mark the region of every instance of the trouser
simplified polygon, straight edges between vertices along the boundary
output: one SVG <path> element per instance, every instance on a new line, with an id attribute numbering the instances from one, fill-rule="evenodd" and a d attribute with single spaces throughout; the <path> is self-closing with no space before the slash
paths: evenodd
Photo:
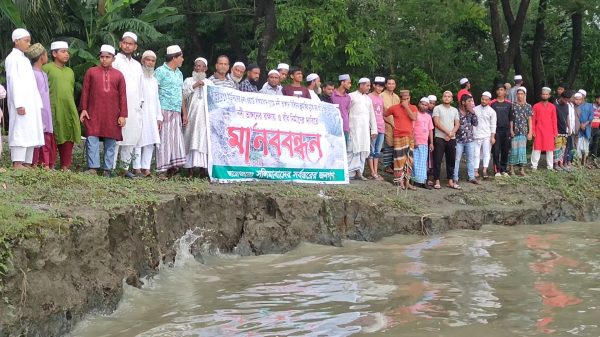
<path id="1" fill-rule="evenodd" d="M 473 159 L 475 170 L 478 170 L 480 166 L 480 161 L 484 169 L 488 167 L 491 155 L 491 142 L 489 137 L 486 138 L 480 138 L 474 140 L 474 154 Z"/>
<path id="2" fill-rule="evenodd" d="M 30 164 L 32 163 L 34 151 L 35 147 L 26 147 L 12 146 L 10 147 L 11 153 L 11 158 L 12 162 L 20 162 Z"/>
<path id="3" fill-rule="evenodd" d="M 120 152 L 120 164 L 123 169 L 128 170 L 131 162 L 134 155 L 135 146 L 129 145 L 120 145 L 116 144 L 115 147 L 113 167 L 119 167 L 117 164 L 119 163 L 118 158 Z"/>
<path id="4" fill-rule="evenodd" d="M 577 144 L 577 140 L 576 135 L 570 135 L 568 136 L 567 137 L 567 144 L 565 157 L 565 161 L 568 163 L 572 163 L 573 159 L 574 159 L 575 151 Z"/>
<path id="5" fill-rule="evenodd" d="M 134 151 L 133 169 L 140 169 L 149 170 L 150 168 L 153 154 L 155 145 L 151 144 L 152 145 L 148 145 L 141 147 L 136 147 Z"/>
<path id="6" fill-rule="evenodd" d="M 473 159 L 474 147 L 474 142 L 468 142 L 466 143 L 456 143 L 456 149 L 455 160 L 453 176 L 455 182 L 458 182 L 459 178 L 460 161 L 463 153 L 465 153 L 467 158 L 467 173 L 469 181 L 476 179 L 474 175 L 475 164 Z"/>
<path id="7" fill-rule="evenodd" d="M 539 160 L 540 160 L 541 155 L 541 151 L 539 150 L 533 150 L 531 156 L 531 161 L 532 167 L 533 169 L 537 169 Z M 552 170 L 553 166 L 553 150 L 549 151 L 546 151 L 546 156 L 547 168 Z"/>
<path id="8" fill-rule="evenodd" d="M 600 148 L 599 144 L 600 138 L 600 128 L 593 128 L 592 131 L 592 137 L 590 143 L 590 154 L 595 157 L 600 157 Z"/>
<path id="9" fill-rule="evenodd" d="M 34 166 L 38 165 L 49 168 L 53 169 L 55 165 L 56 159 L 56 148 L 57 148 L 54 136 L 54 134 L 49 132 L 45 132 L 44 135 L 45 144 L 42 146 L 34 149 L 32 164 Z"/>
<path id="10" fill-rule="evenodd" d="M 435 137 L 434 142 L 434 151 L 433 155 L 434 159 L 434 164 L 433 171 L 434 180 L 438 180 L 440 179 L 442 159 L 445 157 L 446 163 L 446 171 L 447 179 L 453 179 L 455 161 L 456 151 L 456 140 L 454 139 L 447 141 L 443 138 Z"/>
<path id="11" fill-rule="evenodd" d="M 72 164 L 73 153 L 73 149 L 74 143 L 70 141 L 58 145 L 58 151 L 60 158 L 60 164 L 61 168 L 65 168 L 69 169 Z"/>
<path id="12" fill-rule="evenodd" d="M 511 142 L 510 137 L 508 130 L 499 128 L 498 127 L 496 135 L 496 141 L 492 149 L 493 153 L 493 156 L 495 172 L 498 173 L 506 172 L 507 168 L 508 158 L 511 146 Z"/>
<path id="13" fill-rule="evenodd" d="M 86 142 L 86 147 L 88 167 L 90 169 L 100 169 L 100 153 L 99 144 L 100 142 L 99 137 L 92 136 L 88 136 Z M 104 138 L 104 170 L 112 170 L 113 168 L 116 143 L 116 140 L 111 138 Z"/>

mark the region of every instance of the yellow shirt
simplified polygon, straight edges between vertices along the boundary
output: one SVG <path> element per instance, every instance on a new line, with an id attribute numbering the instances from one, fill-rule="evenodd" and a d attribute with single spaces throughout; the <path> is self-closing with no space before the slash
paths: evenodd
<path id="1" fill-rule="evenodd" d="M 384 117 L 385 125 L 385 141 L 388 146 L 393 146 L 393 142 L 394 120 L 393 115 L 389 115 L 391 116 Z M 380 96 L 383 100 L 384 112 L 390 107 L 397 104 L 400 104 L 400 99 L 398 95 L 394 93 L 390 94 L 387 90 L 381 93 Z"/>

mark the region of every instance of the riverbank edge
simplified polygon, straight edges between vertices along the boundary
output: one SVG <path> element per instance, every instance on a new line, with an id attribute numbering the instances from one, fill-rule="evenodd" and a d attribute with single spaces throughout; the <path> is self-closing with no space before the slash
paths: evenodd
<path id="1" fill-rule="evenodd" d="M 267 189 L 243 191 L 232 189 L 208 190 L 189 194 L 178 194 L 147 206 L 122 209 L 116 212 L 100 211 L 90 212 L 79 221 L 72 223 L 65 233 L 48 232 L 43 236 L 23 239 L 13 247 L 12 269 L 3 279 L 4 286 L 0 332 L 0 336 L 61 336 L 67 333 L 88 314 L 94 312 L 109 313 L 115 309 L 123 293 L 123 280 L 134 286 L 142 286 L 141 278 L 156 273 L 160 264 L 167 265 L 175 260 L 175 241 L 191 229 L 200 237 L 192 247 L 192 253 L 198 258 L 213 251 L 243 255 L 256 255 L 287 252 L 303 241 L 326 245 L 341 246 L 343 240 L 374 241 L 397 234 L 438 234 L 455 229 L 478 229 L 484 224 L 509 225 L 540 224 L 570 221 L 592 221 L 600 219 L 600 213 L 592 201 L 585 203 L 572 203 L 561 197 L 546 197 L 523 204 L 509 205 L 460 205 L 442 208 L 438 214 L 423 214 L 417 210 L 407 211 L 344 196 L 331 197 L 320 195 L 282 196 Z"/>

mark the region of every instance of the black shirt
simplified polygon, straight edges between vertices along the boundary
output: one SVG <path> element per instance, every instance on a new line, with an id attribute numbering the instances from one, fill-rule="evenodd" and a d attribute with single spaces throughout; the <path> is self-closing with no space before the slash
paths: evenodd
<path id="1" fill-rule="evenodd" d="M 512 104 L 505 100 L 501 102 L 496 101 L 490 105 L 496 111 L 497 119 L 497 128 L 509 130 L 510 126 L 510 113 Z"/>
<path id="2" fill-rule="evenodd" d="M 556 108 L 557 116 L 557 126 L 558 134 L 567 134 L 567 129 L 569 114 L 569 105 L 567 104 L 562 105 L 560 104 L 555 104 Z"/>
<path id="3" fill-rule="evenodd" d="M 331 96 L 322 95 L 318 96 L 320 97 L 321 101 L 328 103 L 329 103 L 333 104 Z"/>

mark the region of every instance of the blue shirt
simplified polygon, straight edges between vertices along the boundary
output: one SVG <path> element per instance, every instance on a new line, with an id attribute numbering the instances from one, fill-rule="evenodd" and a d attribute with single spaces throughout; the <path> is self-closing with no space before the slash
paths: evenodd
<path id="1" fill-rule="evenodd" d="M 580 123 L 590 122 L 586 125 L 585 130 L 579 130 L 579 135 L 584 137 L 589 140 L 591 137 L 591 123 L 593 119 L 594 115 L 594 111 L 593 107 L 591 103 L 585 102 L 579 107 L 580 113 L 579 119 Z"/>
<path id="2" fill-rule="evenodd" d="M 173 70 L 165 63 L 155 71 L 155 78 L 157 79 L 159 87 L 159 97 L 161 109 L 170 111 L 181 112 L 183 83 L 183 74 L 179 69 Z"/>

